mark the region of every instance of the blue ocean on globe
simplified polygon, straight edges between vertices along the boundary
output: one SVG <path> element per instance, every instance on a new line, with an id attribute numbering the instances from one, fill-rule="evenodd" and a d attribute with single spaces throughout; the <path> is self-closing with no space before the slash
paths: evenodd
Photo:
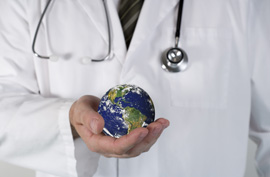
<path id="1" fill-rule="evenodd" d="M 106 93 L 101 99 L 98 109 L 98 113 L 104 118 L 105 124 L 103 131 L 105 134 L 113 137 L 118 138 L 129 133 L 136 128 L 141 127 L 145 127 L 149 124 L 154 121 L 155 117 L 155 111 L 153 102 L 148 94 L 141 88 L 134 85 L 130 85 L 124 84 L 126 85 L 119 85 L 112 88 L 108 91 Z"/>

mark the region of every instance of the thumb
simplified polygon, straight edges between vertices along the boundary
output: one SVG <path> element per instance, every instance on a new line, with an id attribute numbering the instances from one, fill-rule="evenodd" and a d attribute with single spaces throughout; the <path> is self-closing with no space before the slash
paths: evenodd
<path id="1" fill-rule="evenodd" d="M 104 125 L 104 120 L 101 115 L 97 112 L 98 108 L 98 107 L 100 100 L 99 98 L 91 95 L 85 95 L 87 96 L 83 96 L 82 98 L 84 101 L 88 113 L 87 119 L 90 120 L 87 123 L 88 128 L 93 132 L 91 133 L 97 134 L 101 133 L 103 129 Z"/>
<path id="2" fill-rule="evenodd" d="M 104 121 L 101 115 L 99 115 L 97 111 L 100 99 L 94 96 L 89 95 L 85 95 L 80 98 L 73 104 L 71 108 L 70 115 L 71 122 L 75 122 L 72 124 L 82 125 L 88 130 L 95 134 L 98 134 L 102 132 L 104 125 Z"/>
<path id="3" fill-rule="evenodd" d="M 101 115 L 100 116 L 97 112 L 91 111 L 89 114 L 89 120 L 88 124 L 89 128 L 92 132 L 92 133 L 96 134 L 100 134 L 102 131 L 104 127 L 104 120 Z"/>

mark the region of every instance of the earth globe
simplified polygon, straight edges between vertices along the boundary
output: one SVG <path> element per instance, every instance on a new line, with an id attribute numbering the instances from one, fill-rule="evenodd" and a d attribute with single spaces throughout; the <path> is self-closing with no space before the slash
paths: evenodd
<path id="1" fill-rule="evenodd" d="M 98 112 L 104 119 L 105 124 L 103 129 L 103 133 L 113 137 L 118 138 L 129 133 L 133 130 L 139 127 L 145 127 L 149 124 L 154 121 L 155 117 L 155 111 L 153 102 L 149 95 L 141 88 L 137 86 L 133 85 L 123 84 L 125 85 L 118 85 L 108 90 L 104 96 L 102 97 L 98 108 Z"/>

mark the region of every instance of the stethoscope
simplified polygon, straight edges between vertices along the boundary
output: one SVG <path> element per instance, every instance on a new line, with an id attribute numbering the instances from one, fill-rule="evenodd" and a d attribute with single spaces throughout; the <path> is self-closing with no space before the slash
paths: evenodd
<path id="1" fill-rule="evenodd" d="M 178 47 L 179 46 L 180 34 L 182 16 L 183 6 L 184 0 L 180 0 L 178 12 L 178 13 L 175 36 L 175 46 L 166 50 L 163 54 L 161 59 L 162 63 L 162 68 L 167 71 L 170 72 L 180 72 L 186 70 L 186 69 L 188 65 L 188 57 L 186 53 L 183 49 Z M 90 57 L 83 57 L 81 60 L 83 64 L 86 64 L 92 62 L 100 62 L 108 60 L 112 58 L 113 57 L 112 46 L 112 40 L 111 27 L 110 29 L 111 22 L 110 18 L 108 14 L 107 0 L 102 0 L 103 3 L 106 16 L 107 25 L 108 37 L 108 51 L 106 55 L 102 58 L 98 59 L 94 59 Z M 32 51 L 35 56 L 41 59 L 47 59 L 51 61 L 57 61 L 59 60 L 59 56 L 53 55 L 49 56 L 41 55 L 35 50 L 35 46 L 39 30 L 44 17 L 48 8 L 51 3 L 52 0 L 48 0 L 48 1 L 42 13 L 37 26 L 35 32 L 32 44 Z"/>

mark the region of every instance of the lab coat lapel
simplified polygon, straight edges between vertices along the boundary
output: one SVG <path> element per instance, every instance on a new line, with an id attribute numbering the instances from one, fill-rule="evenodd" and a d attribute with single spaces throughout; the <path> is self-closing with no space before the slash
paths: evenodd
<path id="1" fill-rule="evenodd" d="M 127 58 L 129 58 L 136 50 L 139 46 L 142 41 L 146 39 L 148 35 L 151 35 L 151 32 L 155 31 L 155 29 L 158 25 L 163 19 L 170 11 L 174 10 L 174 7 L 178 4 L 179 0 L 145 0 L 140 16 L 138 20 L 136 28 L 127 54 Z"/>
<path id="2" fill-rule="evenodd" d="M 109 17 L 111 21 L 111 25 L 112 41 L 112 49 L 115 56 L 122 64 L 125 57 L 126 51 L 125 42 L 122 29 L 117 10 L 117 6 L 116 2 L 111 0 L 107 0 L 108 9 Z M 87 15 L 92 22 L 93 22 L 107 44 L 108 46 L 108 30 L 107 23 L 104 6 L 103 7 L 103 2 L 100 0 L 77 0 L 79 3 L 82 9 Z M 89 32 L 91 32 L 91 29 L 89 29 Z"/>

